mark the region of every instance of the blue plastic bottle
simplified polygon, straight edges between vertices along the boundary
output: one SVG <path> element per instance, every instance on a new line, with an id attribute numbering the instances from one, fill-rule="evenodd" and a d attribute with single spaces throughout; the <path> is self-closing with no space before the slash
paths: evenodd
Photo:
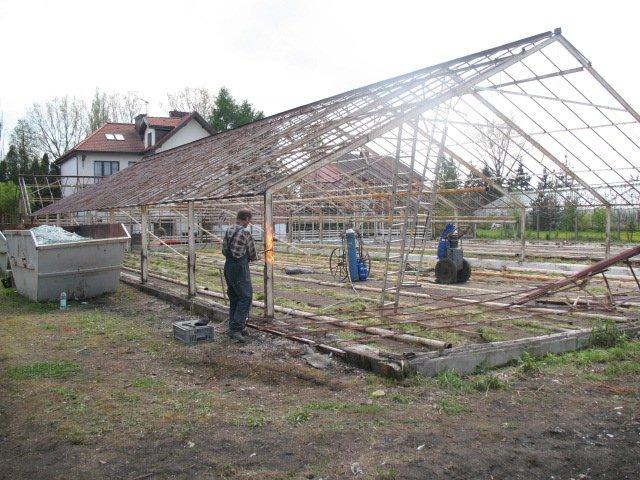
<path id="1" fill-rule="evenodd" d="M 66 310 L 67 308 L 67 295 L 65 291 L 64 291 L 60 294 L 60 298 L 59 305 L 60 310 Z"/>

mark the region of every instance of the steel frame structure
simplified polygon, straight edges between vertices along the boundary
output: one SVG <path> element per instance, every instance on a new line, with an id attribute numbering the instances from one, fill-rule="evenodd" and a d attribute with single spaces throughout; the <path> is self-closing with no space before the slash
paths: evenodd
<path id="1" fill-rule="evenodd" d="M 427 225 L 437 216 L 473 216 L 492 201 L 501 198 L 506 217 L 516 218 L 520 226 L 524 260 L 526 208 L 521 196 L 543 194 L 583 208 L 605 207 L 607 219 L 607 255 L 610 247 L 611 208 L 640 206 L 640 116 L 557 29 L 392 78 L 298 107 L 247 125 L 151 156 L 112 176 L 34 212 L 35 217 L 91 211 L 109 211 L 112 219 L 120 211 L 136 212 L 143 235 L 142 280 L 146 282 L 145 267 L 149 217 L 179 211 L 187 219 L 190 248 L 198 228 L 196 218 L 212 217 L 223 223 L 240 203 L 255 209 L 264 233 L 265 315 L 273 316 L 274 218 L 315 215 L 322 226 L 324 216 L 377 216 L 385 220 L 388 232 L 396 225 L 399 208 L 404 209 L 398 234 L 403 242 L 418 232 L 419 220 Z M 451 162 L 462 184 L 449 189 L 439 173 L 444 158 Z M 356 157 L 360 165 L 335 174 L 335 168 Z M 195 276 L 195 253 L 189 248 L 190 275 Z M 501 161 L 500 168 L 490 168 L 497 151 Z M 400 254 L 398 272 L 403 272 L 405 256 Z M 189 279 L 189 294 L 195 294 L 194 279 Z M 387 257 L 396 254 L 389 247 Z"/>

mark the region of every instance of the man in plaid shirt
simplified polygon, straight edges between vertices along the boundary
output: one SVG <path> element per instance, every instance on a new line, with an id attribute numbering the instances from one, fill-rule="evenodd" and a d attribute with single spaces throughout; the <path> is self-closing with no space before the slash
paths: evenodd
<path id="1" fill-rule="evenodd" d="M 245 343 L 246 330 L 245 325 L 252 301 L 252 287 L 248 262 L 257 260 L 257 254 L 255 244 L 249 228 L 252 215 L 251 211 L 247 209 L 241 209 L 237 214 L 237 221 L 235 226 L 229 227 L 223 241 L 222 252 L 226 258 L 224 269 L 224 274 L 227 285 L 227 292 L 230 303 L 229 320 L 229 334 L 232 339 L 240 343 Z"/>

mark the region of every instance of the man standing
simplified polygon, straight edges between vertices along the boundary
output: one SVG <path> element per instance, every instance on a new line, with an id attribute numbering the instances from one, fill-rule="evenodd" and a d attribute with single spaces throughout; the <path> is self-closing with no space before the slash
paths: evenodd
<path id="1" fill-rule="evenodd" d="M 245 343 L 246 330 L 245 325 L 252 301 L 252 287 L 248 262 L 258 260 L 254 241 L 249 228 L 252 215 L 251 211 L 247 209 L 238 210 L 236 225 L 228 228 L 223 241 L 222 252 L 226 258 L 224 269 L 224 274 L 227 285 L 227 292 L 230 304 L 229 317 L 229 336 L 238 343 Z"/>

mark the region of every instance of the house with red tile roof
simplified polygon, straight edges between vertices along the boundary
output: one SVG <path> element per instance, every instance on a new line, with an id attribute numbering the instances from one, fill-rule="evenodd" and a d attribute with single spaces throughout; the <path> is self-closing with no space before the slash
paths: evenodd
<path id="1" fill-rule="evenodd" d="M 65 178 L 94 177 L 96 178 L 65 182 L 70 186 L 63 187 L 63 197 L 76 192 L 76 185 L 87 184 L 113 174 L 137 162 L 145 156 L 171 149 L 211 135 L 214 133 L 207 121 L 197 112 L 187 112 L 171 111 L 168 117 L 155 117 L 142 114 L 137 116 L 134 123 L 119 123 L 107 122 L 55 161 L 60 167 L 60 174 Z"/>

